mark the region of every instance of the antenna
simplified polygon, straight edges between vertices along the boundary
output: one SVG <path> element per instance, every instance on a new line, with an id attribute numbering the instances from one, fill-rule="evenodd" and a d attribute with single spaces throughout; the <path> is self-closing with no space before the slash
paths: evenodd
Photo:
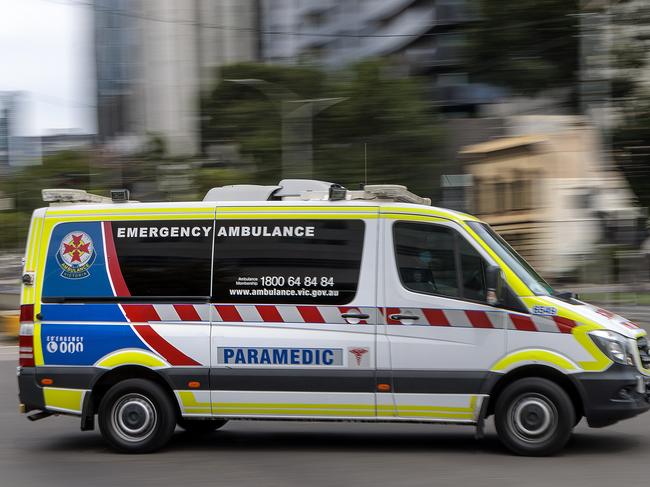
<path id="1" fill-rule="evenodd" d="M 367 143 L 364 143 L 364 185 L 367 185 L 368 181 L 367 174 Z"/>

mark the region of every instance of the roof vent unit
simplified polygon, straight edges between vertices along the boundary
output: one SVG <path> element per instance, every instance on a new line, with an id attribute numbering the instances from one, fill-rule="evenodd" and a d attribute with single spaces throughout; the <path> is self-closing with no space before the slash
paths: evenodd
<path id="1" fill-rule="evenodd" d="M 323 194 L 329 194 L 331 186 L 339 186 L 333 183 L 318 180 L 300 179 L 283 179 L 278 183 L 281 189 L 274 194 L 274 197 L 292 199 L 310 199 L 303 196 L 310 193 L 318 194 L 317 199 L 322 199 Z"/>
<path id="2" fill-rule="evenodd" d="M 281 186 L 244 185 L 227 185 L 229 186 L 217 187 L 210 189 L 202 201 L 265 201 L 270 199 L 274 192 L 281 189 Z"/>
<path id="3" fill-rule="evenodd" d="M 72 189 L 42 189 L 42 198 L 44 202 L 50 203 L 50 206 L 54 206 L 84 203 L 111 203 L 114 201 L 110 198 L 86 192 L 85 190 Z"/>

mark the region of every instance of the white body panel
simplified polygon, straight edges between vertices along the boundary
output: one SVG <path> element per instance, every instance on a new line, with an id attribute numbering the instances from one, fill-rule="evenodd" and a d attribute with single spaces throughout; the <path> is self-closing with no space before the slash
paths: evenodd
<path id="1" fill-rule="evenodd" d="M 403 393 L 404 389 L 408 390 L 408 371 L 429 371 L 434 373 L 440 371 L 486 371 L 506 352 L 505 313 L 487 305 L 409 291 L 402 286 L 396 263 L 393 238 L 393 224 L 399 220 L 382 220 L 382 236 L 380 250 L 383 260 L 383 274 L 379 283 L 379 304 L 387 310 L 382 317 L 382 326 L 378 326 L 378 333 L 385 336 L 388 342 L 389 358 L 379 357 L 377 362 L 388 366 L 393 375 L 394 399 L 397 416 L 415 418 L 421 415 L 421 411 L 409 408 L 415 400 L 418 406 L 427 405 L 433 407 L 442 406 L 450 400 L 457 407 L 469 407 L 472 394 L 415 394 Z M 494 328 L 486 329 L 473 327 L 464 310 L 482 311 Z M 442 312 L 449 325 L 445 326 L 431 326 L 423 310 L 433 310 L 437 313 Z M 403 320 L 399 324 L 389 318 L 393 313 L 417 316 L 418 320 Z M 440 225 L 462 231 L 457 226 L 432 220 L 431 224 Z M 477 247 L 477 251 L 490 263 L 490 258 Z"/>
<path id="2" fill-rule="evenodd" d="M 211 339 L 212 362 L 211 370 L 213 389 L 211 394 L 212 414 L 216 416 L 258 416 L 250 411 L 266 417 L 308 417 L 311 409 L 331 417 L 343 416 L 366 418 L 375 416 L 375 393 L 370 391 L 363 393 L 326 393 L 310 392 L 307 385 L 304 391 L 265 391 L 263 370 L 273 374 L 277 381 L 309 381 L 310 371 L 339 374 L 346 370 L 364 375 L 367 383 L 373 380 L 376 366 L 376 327 L 377 319 L 376 286 L 378 219 L 364 219 L 365 229 L 361 267 L 357 292 L 353 300 L 344 306 L 316 306 L 325 323 L 310 322 L 300 312 L 300 305 L 273 305 L 281 317 L 282 323 L 265 323 L 255 305 L 234 305 L 243 322 L 228 322 L 227 315 L 219 313 L 219 306 L 213 307 Z M 341 361 L 330 365 L 224 364 L 223 349 L 251 349 L 327 349 L 340 350 Z M 232 390 L 219 386 L 220 378 L 237 369 L 246 376 L 247 386 Z M 370 317 L 362 324 L 341 317 L 344 312 L 342 308 L 349 312 L 362 312 Z M 350 350 L 364 350 L 359 360 Z M 269 215 L 269 219 L 279 216 L 276 212 Z M 322 408 L 314 408 L 313 404 L 320 404 Z M 313 405 L 301 409 L 304 404 Z M 223 404 L 233 405 L 224 408 Z M 242 207 L 242 213 L 248 210 Z"/>

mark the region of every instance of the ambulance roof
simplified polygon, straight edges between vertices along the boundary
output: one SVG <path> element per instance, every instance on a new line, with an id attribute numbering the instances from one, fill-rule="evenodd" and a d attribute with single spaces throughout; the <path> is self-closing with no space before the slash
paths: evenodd
<path id="1" fill-rule="evenodd" d="M 52 205 L 47 210 L 47 216 L 116 215 L 136 213 L 140 215 L 155 214 L 211 213 L 215 209 L 221 208 L 240 207 L 255 208 L 263 213 L 272 208 L 278 211 L 313 208 L 327 213 L 330 209 L 357 208 L 381 208 L 381 213 L 398 213 L 437 217 L 460 221 L 477 219 L 469 215 L 452 210 L 430 206 L 430 200 L 411 193 L 406 187 L 397 185 L 367 185 L 357 190 L 349 190 L 337 184 L 313 180 L 283 180 L 276 186 L 237 185 L 214 188 L 209 191 L 203 201 L 179 202 L 153 202 L 147 203 L 119 200 L 109 203 L 110 199 L 90 194 L 80 190 L 43 190 L 44 199 Z"/>

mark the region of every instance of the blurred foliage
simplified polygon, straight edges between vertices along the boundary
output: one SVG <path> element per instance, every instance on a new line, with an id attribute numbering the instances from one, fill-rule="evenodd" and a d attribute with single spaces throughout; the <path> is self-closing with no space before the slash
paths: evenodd
<path id="1" fill-rule="evenodd" d="M 29 166 L 16 170 L 5 180 L 0 185 L 0 189 L 9 197 L 14 198 L 16 211 L 30 214 L 36 208 L 44 206 L 41 196 L 41 190 L 45 188 L 88 188 L 91 180 L 98 181 L 102 179 L 100 175 L 91 174 L 90 163 L 91 157 L 90 153 L 78 151 L 63 151 L 44 158 L 41 165 Z"/>
<path id="2" fill-rule="evenodd" d="M 37 208 L 45 206 L 41 196 L 41 190 L 45 188 L 88 188 L 91 181 L 103 181 L 102 175 L 91 173 L 90 153 L 78 151 L 64 151 L 44 158 L 42 165 L 29 166 L 16 170 L 0 183 L 0 190 L 6 197 L 13 198 L 15 208 L 10 211 L 0 211 L 0 248 L 18 248 L 23 246 L 32 211 Z"/>
<path id="3" fill-rule="evenodd" d="M 468 28 L 466 53 L 472 79 L 512 89 L 516 92 L 532 95 L 540 91 L 553 88 L 576 88 L 579 77 L 579 27 L 577 14 L 579 10 L 579 0 L 522 0 L 515 2 L 503 0 L 479 0 L 480 21 Z"/>
<path id="4" fill-rule="evenodd" d="M 256 173 L 250 175 L 249 183 L 277 184 L 281 160 L 281 108 L 279 99 L 273 100 L 255 87 L 228 80 L 241 80 L 260 79 L 279 87 L 297 93 L 306 98 L 318 98 L 322 91 L 323 75 L 319 70 L 297 67 L 241 63 L 222 67 L 217 77 L 222 80 L 207 96 L 201 100 L 202 140 L 204 149 L 213 144 L 230 143 L 234 142 L 239 144 L 241 153 L 253 157 L 257 166 Z"/>
<path id="5" fill-rule="evenodd" d="M 0 249 L 22 249 L 25 243 L 26 235 L 30 220 L 30 214 L 22 212 L 12 211 L 0 211 Z"/>
<path id="6" fill-rule="evenodd" d="M 202 136 L 205 150 L 210 144 L 237 143 L 242 153 L 254 159 L 257 169 L 245 178 L 249 183 L 274 184 L 281 178 L 280 170 L 282 157 L 281 100 L 287 96 L 282 90 L 289 90 L 302 99 L 335 98 L 340 97 L 345 99 L 315 116 L 313 127 L 314 178 L 333 181 L 353 187 L 364 180 L 364 144 L 368 147 L 368 183 L 389 183 L 405 184 L 414 191 L 426 196 L 433 196 L 438 185 L 442 134 L 438 118 L 430 105 L 420 79 L 393 76 L 389 65 L 374 61 L 367 61 L 340 72 L 328 73 L 306 67 L 248 64 L 238 64 L 222 68 L 220 75 L 221 82 L 202 100 Z M 254 86 L 229 80 L 263 80 L 274 85 L 265 85 L 265 93 Z"/>
<path id="7" fill-rule="evenodd" d="M 650 207 L 650 94 L 639 94 L 635 97 L 633 106 L 626 111 L 624 121 L 613 133 L 612 141 L 616 159 L 619 167 L 625 175 L 642 206 Z"/>
<path id="8" fill-rule="evenodd" d="M 238 184 L 250 184 L 250 178 L 247 172 L 231 168 L 219 168 L 205 167 L 197 170 L 195 178 L 196 191 L 201 198 L 213 187 Z"/>

